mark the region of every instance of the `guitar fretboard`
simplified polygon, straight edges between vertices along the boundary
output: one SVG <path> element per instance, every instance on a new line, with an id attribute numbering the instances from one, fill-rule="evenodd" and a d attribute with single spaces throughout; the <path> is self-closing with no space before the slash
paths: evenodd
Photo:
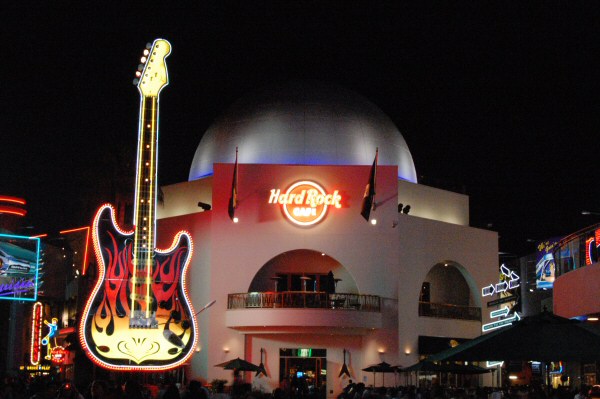
<path id="1" fill-rule="evenodd" d="M 152 96 L 143 96 L 141 101 L 137 164 L 135 204 L 134 221 L 135 228 L 133 248 L 133 261 L 134 271 L 132 277 L 131 302 L 132 318 L 143 319 L 151 318 L 156 308 L 151 291 L 153 262 L 155 242 L 155 225 L 157 190 L 156 180 L 157 176 L 158 114 L 158 97 Z M 147 319 L 138 323 L 137 327 L 147 327 Z"/>

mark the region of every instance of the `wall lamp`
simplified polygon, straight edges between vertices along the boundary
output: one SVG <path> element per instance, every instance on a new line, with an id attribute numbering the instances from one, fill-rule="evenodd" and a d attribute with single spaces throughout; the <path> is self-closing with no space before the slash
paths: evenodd
<path id="1" fill-rule="evenodd" d="M 399 203 L 398 206 L 398 213 L 402 213 L 407 214 L 410 212 L 411 206 L 409 205 L 404 205 L 401 203 Z"/>
<path id="2" fill-rule="evenodd" d="M 198 207 L 200 207 L 203 211 L 207 211 L 211 210 L 211 205 L 203 202 L 198 202 Z"/>

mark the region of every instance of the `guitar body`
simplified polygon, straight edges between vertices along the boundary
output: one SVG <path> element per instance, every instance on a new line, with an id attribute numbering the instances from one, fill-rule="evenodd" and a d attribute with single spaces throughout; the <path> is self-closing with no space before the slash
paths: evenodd
<path id="1" fill-rule="evenodd" d="M 84 310 L 80 330 L 81 341 L 89 356 L 98 364 L 107 368 L 133 370 L 159 370 L 172 368 L 186 361 L 192 354 L 196 347 L 198 335 L 194 312 L 185 289 L 186 273 L 192 250 L 192 243 L 188 232 L 177 233 L 171 248 L 165 251 L 154 250 L 151 270 L 136 270 L 132 252 L 134 232 L 124 232 L 117 227 L 113 207 L 105 204 L 97 212 L 93 225 L 93 243 L 98 263 L 98 279 Z M 131 306 L 149 309 L 150 317 L 141 316 L 141 323 Z M 131 283 L 136 272 L 138 284 Z M 149 280 L 143 280 L 140 274 L 149 276 Z"/>

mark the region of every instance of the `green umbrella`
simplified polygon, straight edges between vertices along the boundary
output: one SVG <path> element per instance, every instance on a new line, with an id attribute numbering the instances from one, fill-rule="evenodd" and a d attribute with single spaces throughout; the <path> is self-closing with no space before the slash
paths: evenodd
<path id="1" fill-rule="evenodd" d="M 428 361 L 460 360 L 465 361 L 487 361 L 532 360 L 548 362 L 559 360 L 570 360 L 591 362 L 600 360 L 600 333 L 584 323 L 577 321 L 557 316 L 549 312 L 543 312 L 537 315 L 526 317 L 507 326 L 458 345 L 428 357 Z"/>

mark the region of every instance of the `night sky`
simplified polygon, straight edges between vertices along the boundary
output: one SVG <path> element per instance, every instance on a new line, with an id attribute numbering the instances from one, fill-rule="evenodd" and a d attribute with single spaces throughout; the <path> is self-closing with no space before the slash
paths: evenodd
<path id="1" fill-rule="evenodd" d="M 600 83 L 600 5 L 592 2 L 568 2 L 504 3 L 473 8 L 473 2 L 442 6 L 401 6 L 370 2 L 203 2 L 194 8 L 158 6 L 149 3 L 122 8 L 100 7 L 85 9 L 40 7 L 32 2 L 2 8 L 0 31 L 3 45 L 0 63 L 0 156 L 0 194 L 26 197 L 29 213 L 26 223 L 37 233 L 81 226 L 91 221 L 90 197 L 95 206 L 110 198 L 117 184 L 133 184 L 139 96 L 131 82 L 145 44 L 160 36 L 170 41 L 174 49 L 167 60 L 170 84 L 161 94 L 159 183 L 170 184 L 187 180 L 193 155 L 205 129 L 239 97 L 271 83 L 300 79 L 315 79 L 336 83 L 367 97 L 389 115 L 402 133 L 412 153 L 420 182 L 470 195 L 472 225 L 500 232 L 500 250 L 522 255 L 536 249 L 528 241 L 560 236 L 600 221 L 600 216 L 581 216 L 582 209 L 600 212 L 599 161 Z"/>

